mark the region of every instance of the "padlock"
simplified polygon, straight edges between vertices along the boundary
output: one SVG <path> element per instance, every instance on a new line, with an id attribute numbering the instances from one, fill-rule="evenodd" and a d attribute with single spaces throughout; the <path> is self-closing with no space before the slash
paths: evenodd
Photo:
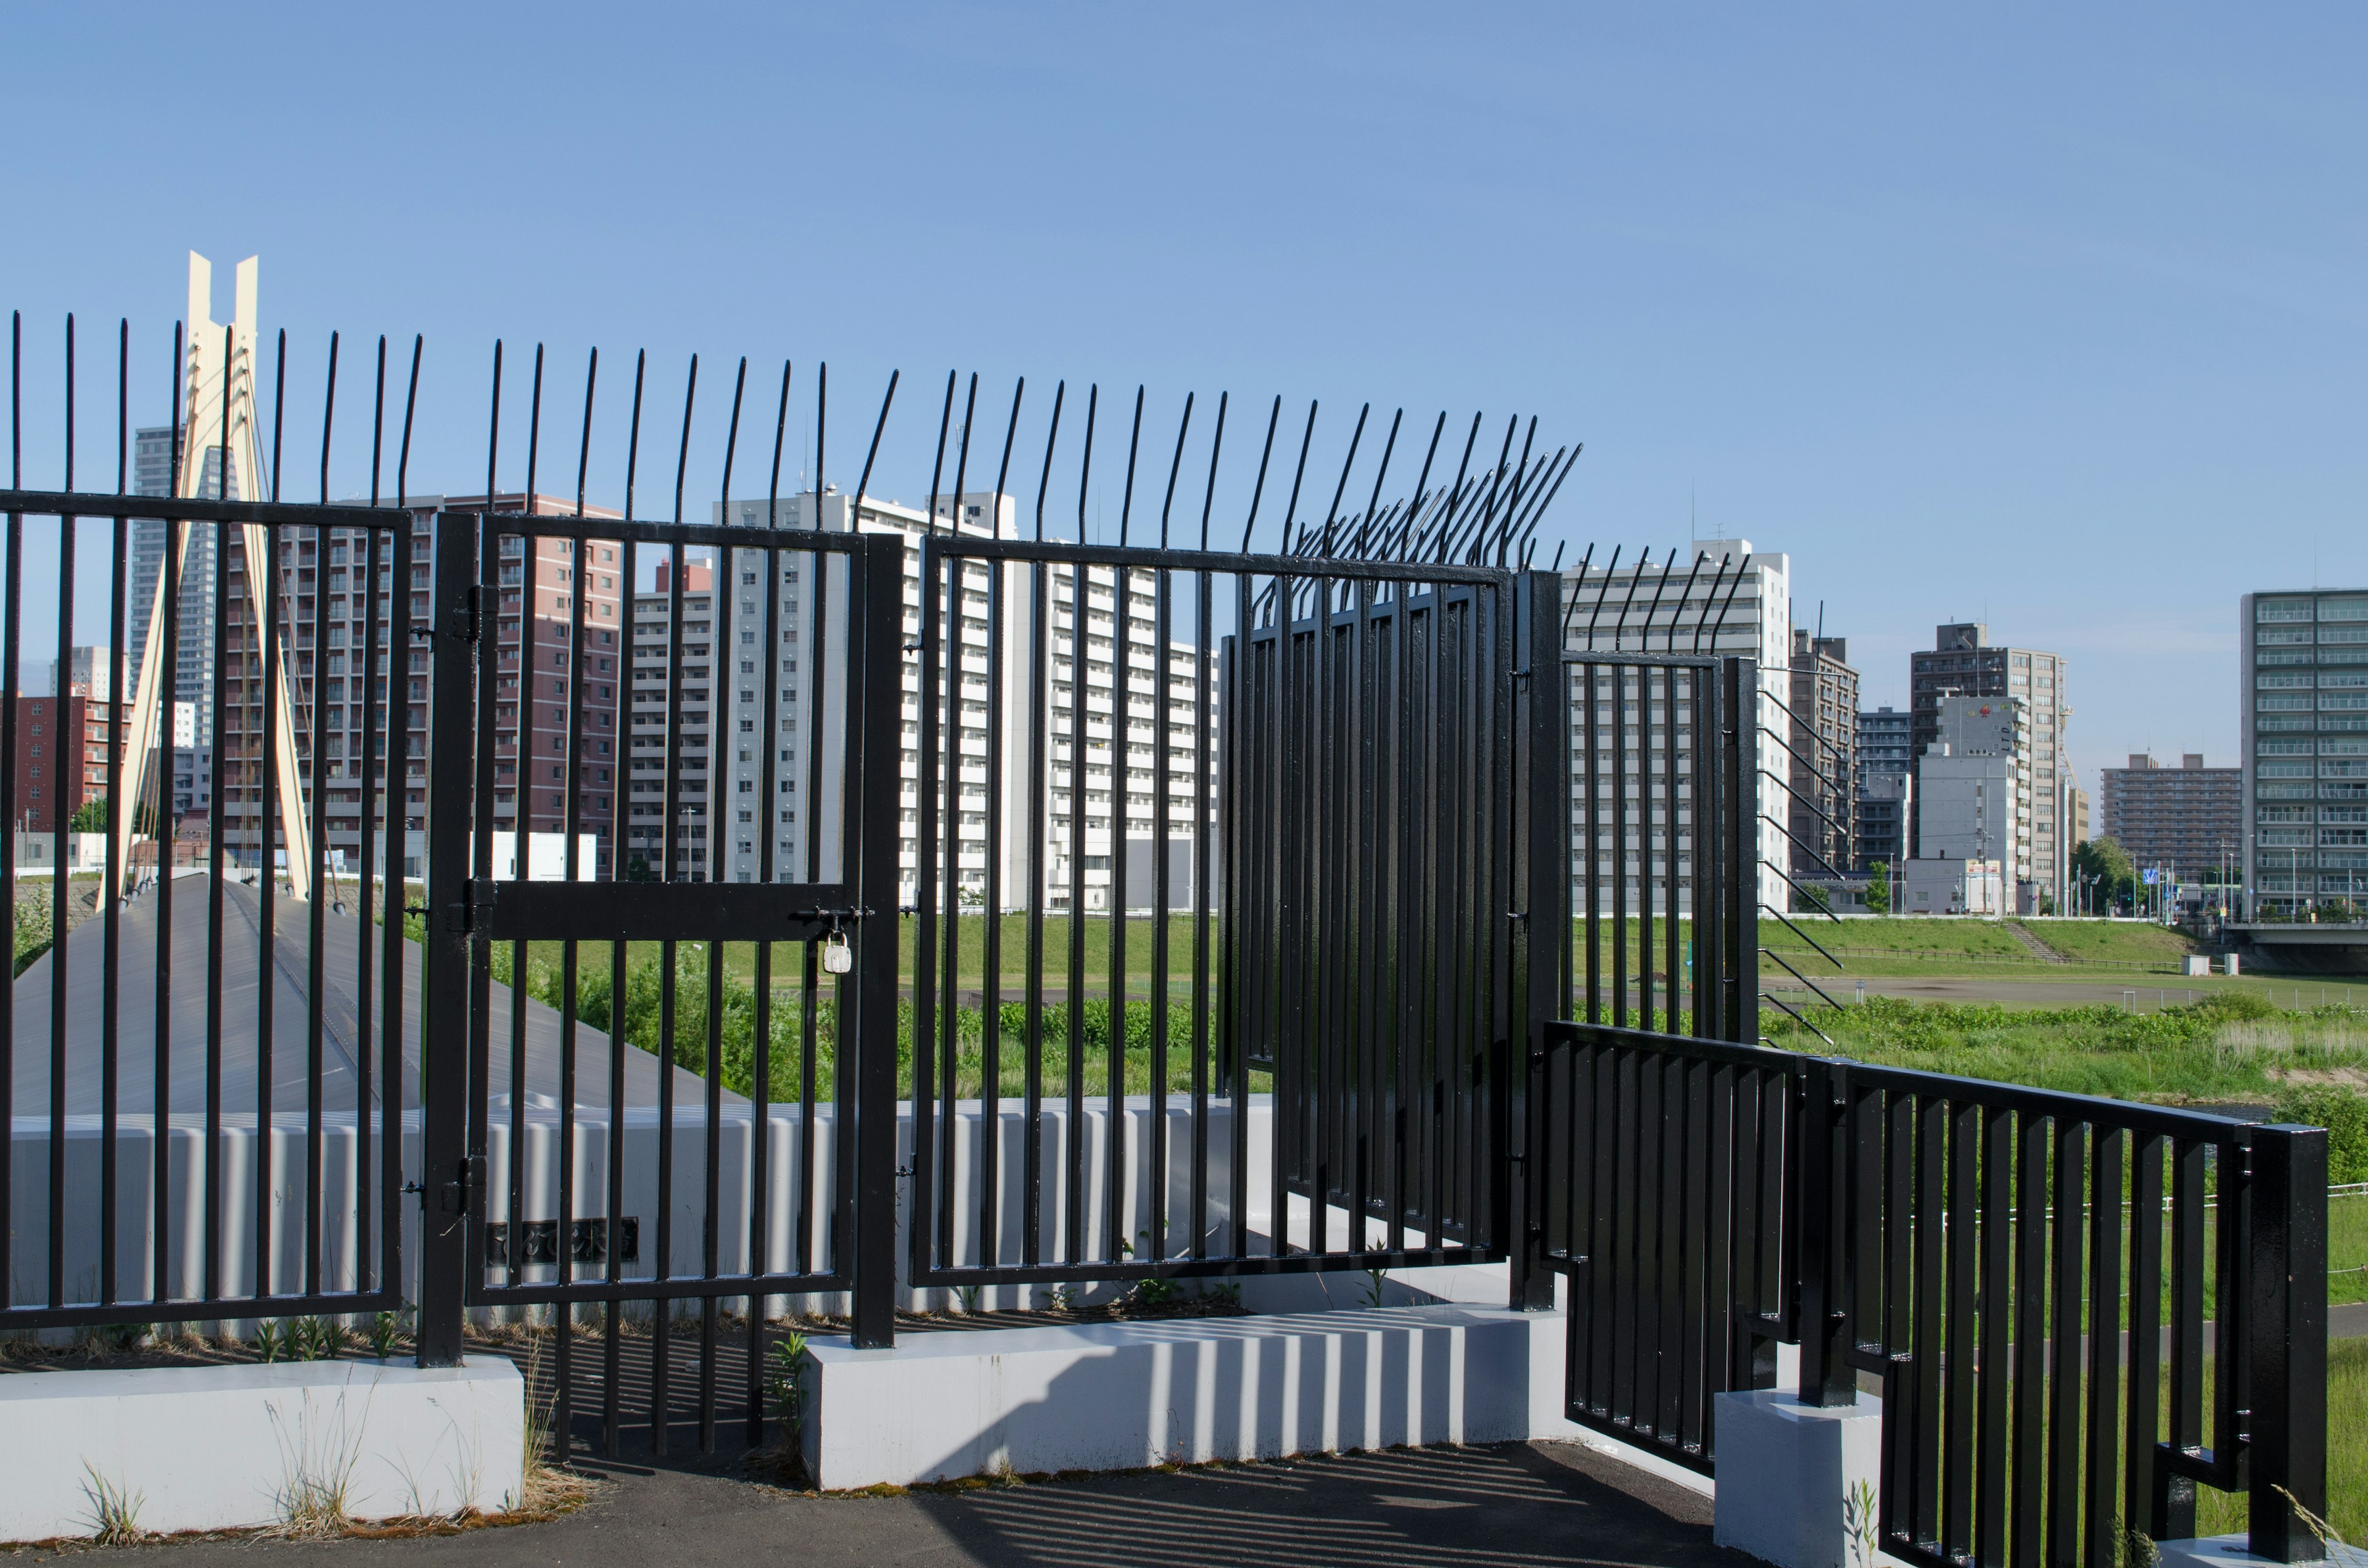
<path id="1" fill-rule="evenodd" d="M 852 971 L 853 959 L 851 949 L 843 932 L 834 930 L 825 937 L 822 951 L 821 966 L 825 972 L 836 975 L 844 975 Z"/>

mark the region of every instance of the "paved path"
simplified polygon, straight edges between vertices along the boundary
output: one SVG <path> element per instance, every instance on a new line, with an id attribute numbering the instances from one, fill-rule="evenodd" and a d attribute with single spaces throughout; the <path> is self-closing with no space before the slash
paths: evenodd
<path id="1" fill-rule="evenodd" d="M 1618 1564 L 1649 1568 L 1751 1568 L 1752 1560 L 1710 1544 L 1708 1500 L 1575 1445 L 1538 1443 L 1339 1456 L 1226 1468 L 1087 1478 L 887 1497 L 806 1497 L 721 1473 L 614 1468 L 592 1504 L 558 1521 L 438 1538 L 299 1543 L 265 1540 L 198 1541 L 74 1553 L 163 1568 L 483 1564 L 566 1564 L 570 1568 L 640 1568 L 725 1562 L 816 1564 L 1011 1565 L 1015 1568 L 1166 1568 L 1213 1563 L 1228 1568 L 1515 1568 L 1530 1564 Z"/>

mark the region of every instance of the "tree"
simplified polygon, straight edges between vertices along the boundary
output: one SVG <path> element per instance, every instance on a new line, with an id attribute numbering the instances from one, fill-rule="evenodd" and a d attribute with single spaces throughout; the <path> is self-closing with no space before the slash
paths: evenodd
<path id="1" fill-rule="evenodd" d="M 108 828 L 108 802 L 103 797 L 85 801 L 74 813 L 70 822 L 70 831 L 76 833 L 105 833 Z"/>
<path id="2" fill-rule="evenodd" d="M 2072 853 L 2073 868 L 2097 885 L 2109 905 L 2135 898 L 2135 869 L 2125 849 L 2110 836 L 2082 842 Z"/>
<path id="3" fill-rule="evenodd" d="M 1891 907 L 1891 870 L 1887 862 L 1873 862 L 1870 868 L 1870 881 L 1865 896 L 1865 903 L 1870 912 L 1878 915 L 1889 914 Z"/>

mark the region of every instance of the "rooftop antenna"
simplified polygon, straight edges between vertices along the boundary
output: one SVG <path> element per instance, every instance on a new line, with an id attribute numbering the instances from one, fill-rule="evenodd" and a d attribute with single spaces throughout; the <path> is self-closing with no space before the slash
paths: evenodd
<path id="1" fill-rule="evenodd" d="M 1825 609 L 1825 601 L 1819 600 L 1819 610 L 1816 626 L 1816 638 L 1819 641 L 1823 641 L 1823 623 Z"/>

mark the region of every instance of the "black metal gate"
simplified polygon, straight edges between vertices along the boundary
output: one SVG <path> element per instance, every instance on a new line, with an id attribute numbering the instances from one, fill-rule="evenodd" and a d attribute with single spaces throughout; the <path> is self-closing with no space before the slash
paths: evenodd
<path id="1" fill-rule="evenodd" d="M 628 1338 L 644 1357 L 652 1441 L 665 1451 L 676 1376 L 696 1376 L 702 1441 L 712 1446 L 723 1312 L 735 1307 L 752 1441 L 759 1426 L 766 1298 L 826 1290 L 854 1295 L 858 1341 L 886 1342 L 892 1294 L 861 1274 L 887 1262 L 892 1228 L 858 1244 L 859 1214 L 893 1228 L 896 973 L 894 810 L 860 809 L 896 772 L 901 540 L 871 535 L 448 512 L 437 518 L 429 819 L 422 1301 L 459 1289 L 472 1306 L 550 1309 L 558 1431 L 573 1419 L 578 1314 L 598 1308 L 602 1425 L 614 1451 Z M 529 607 L 518 565 L 551 553 L 577 591 Z M 423 1358 L 459 1351 L 460 1316 L 429 1314 L 421 1326 Z M 585 805 L 603 794 L 617 802 L 612 843 L 584 835 Z M 523 711 L 541 696 L 558 727 L 548 753 Z M 538 815 L 564 820 L 559 846 L 531 827 Z"/>
<path id="2" fill-rule="evenodd" d="M 1515 782 L 1531 755 L 1520 685 L 1554 664 L 1554 577 L 1487 566 L 1080 546 L 946 532 L 922 550 L 920 758 L 916 1026 L 912 1283 L 970 1291 L 1079 1281 L 1293 1273 L 1498 1260 L 1519 1251 L 1509 1163 L 1520 1083 L 1508 1052 L 1553 1004 L 1551 960 L 1530 994 L 1524 835 L 1554 836 L 1555 815 Z"/>

